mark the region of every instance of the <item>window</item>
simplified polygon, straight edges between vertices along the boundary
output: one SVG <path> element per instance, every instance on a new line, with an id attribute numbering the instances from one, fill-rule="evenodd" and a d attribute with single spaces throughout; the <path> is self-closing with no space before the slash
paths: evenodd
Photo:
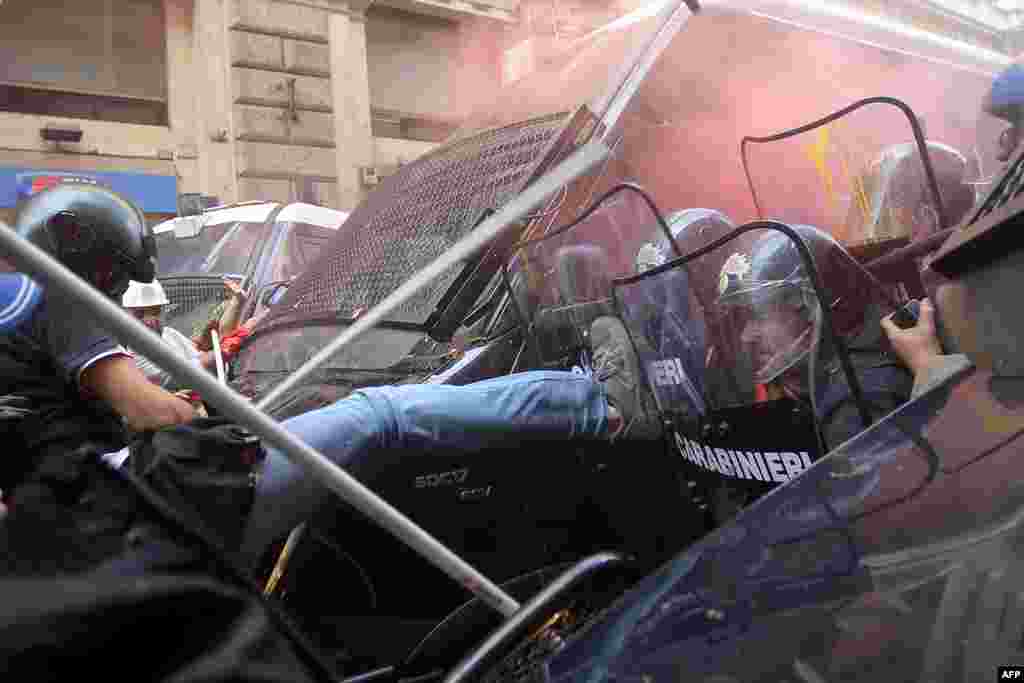
<path id="1" fill-rule="evenodd" d="M 285 240 L 282 251 L 276 257 L 275 262 L 272 266 L 270 281 L 280 281 L 287 280 L 302 273 L 319 255 L 325 245 L 336 234 L 336 230 L 305 224 L 292 224 Z"/>
<path id="2" fill-rule="evenodd" d="M 208 274 L 235 274 L 248 275 L 251 264 L 255 262 L 259 252 L 268 237 L 268 227 L 263 223 L 247 223 L 241 222 L 234 225 L 210 252 L 199 271 Z"/>
<path id="3" fill-rule="evenodd" d="M 454 103 L 453 59 L 457 56 L 459 35 L 457 24 L 441 19 L 412 14 L 374 5 L 367 12 L 366 33 L 368 74 L 372 106 L 376 108 L 418 114 L 442 114 L 452 110 Z M 409 83 L 415 83 L 417 87 L 409 87 Z"/>
<path id="4" fill-rule="evenodd" d="M 91 2 L 69 3 L 64 0 L 5 0 L 0 6 L 0 109 L 23 113 L 161 125 L 167 124 L 165 25 L 162 0 L 99 0 Z"/>

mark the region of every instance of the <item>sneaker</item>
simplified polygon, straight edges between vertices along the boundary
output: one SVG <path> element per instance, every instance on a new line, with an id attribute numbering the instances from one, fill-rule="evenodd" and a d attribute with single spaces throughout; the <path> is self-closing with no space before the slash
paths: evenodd
<path id="1" fill-rule="evenodd" d="M 608 402 L 622 417 L 623 426 L 612 435 L 612 439 L 626 437 L 640 439 L 658 439 L 662 433 L 661 425 L 651 399 L 644 388 L 640 374 L 640 366 L 632 344 L 624 325 L 616 317 L 604 316 L 594 321 L 590 328 L 590 346 L 592 350 L 595 379 L 605 385 Z"/>

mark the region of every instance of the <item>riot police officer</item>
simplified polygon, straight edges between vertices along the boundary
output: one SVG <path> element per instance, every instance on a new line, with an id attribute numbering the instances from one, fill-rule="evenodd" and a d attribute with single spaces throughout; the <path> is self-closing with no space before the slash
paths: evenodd
<path id="1" fill-rule="evenodd" d="M 739 331 L 741 348 L 754 368 L 753 381 L 762 387 L 768 398 L 784 396 L 811 403 L 828 449 L 832 449 L 860 432 L 864 427 L 856 400 L 843 372 L 838 354 L 823 327 L 822 305 L 812 286 L 808 271 L 794 242 L 784 233 L 767 229 L 748 254 L 735 252 L 722 269 L 718 305 L 735 317 L 734 328 Z M 882 344 L 883 303 L 872 295 L 871 286 L 859 276 L 851 257 L 833 237 L 815 227 L 802 225 L 794 227 L 810 251 L 828 304 L 836 334 L 843 338 L 867 406 L 874 420 L 890 412 L 911 397 L 912 375 Z"/>
<path id="2" fill-rule="evenodd" d="M 967 182 L 968 162 L 959 151 L 945 144 L 929 140 L 926 147 L 940 196 L 946 224 L 940 225 L 940 212 L 936 206 L 917 144 L 910 142 L 886 147 L 860 178 L 860 187 L 863 191 L 865 202 L 852 202 L 846 225 L 846 241 L 908 237 L 913 241 L 923 239 L 944 228 L 951 227 L 961 221 L 974 204 L 974 188 Z"/>
<path id="3" fill-rule="evenodd" d="M 651 358 L 641 358 L 648 379 L 655 393 L 678 405 L 688 402 L 701 414 L 707 411 L 706 399 L 709 389 L 705 370 L 708 354 L 706 320 L 701 311 L 711 295 L 700 290 L 701 276 L 700 269 L 706 267 L 706 261 L 699 259 L 657 275 L 640 283 L 627 306 L 627 316 L 638 321 L 651 353 Z M 665 219 L 676 243 L 684 255 L 688 254 L 735 229 L 735 224 L 721 211 L 701 208 L 694 208 L 674 212 Z M 675 258 L 675 251 L 662 230 L 656 226 L 650 239 L 639 247 L 635 261 L 635 270 L 638 275 Z"/>

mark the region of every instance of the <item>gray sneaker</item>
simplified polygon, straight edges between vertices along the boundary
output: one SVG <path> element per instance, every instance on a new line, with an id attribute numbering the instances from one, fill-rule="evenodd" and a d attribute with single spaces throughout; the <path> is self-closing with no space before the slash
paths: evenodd
<path id="1" fill-rule="evenodd" d="M 639 362 L 627 332 L 621 321 L 614 317 L 604 316 L 595 320 L 590 327 L 590 345 L 596 379 L 605 385 L 608 402 L 622 415 L 624 426 L 613 438 L 656 439 L 662 435 L 661 424 L 651 398 L 644 387 Z"/>

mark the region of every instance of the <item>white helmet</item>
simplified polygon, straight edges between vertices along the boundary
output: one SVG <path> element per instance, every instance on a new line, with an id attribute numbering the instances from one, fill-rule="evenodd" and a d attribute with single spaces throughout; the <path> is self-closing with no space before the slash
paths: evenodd
<path id="1" fill-rule="evenodd" d="M 130 281 L 129 286 L 122 298 L 122 303 L 125 308 L 142 308 L 166 305 L 169 303 L 163 288 L 158 280 L 154 279 L 151 283 L 142 283 L 134 280 Z"/>

